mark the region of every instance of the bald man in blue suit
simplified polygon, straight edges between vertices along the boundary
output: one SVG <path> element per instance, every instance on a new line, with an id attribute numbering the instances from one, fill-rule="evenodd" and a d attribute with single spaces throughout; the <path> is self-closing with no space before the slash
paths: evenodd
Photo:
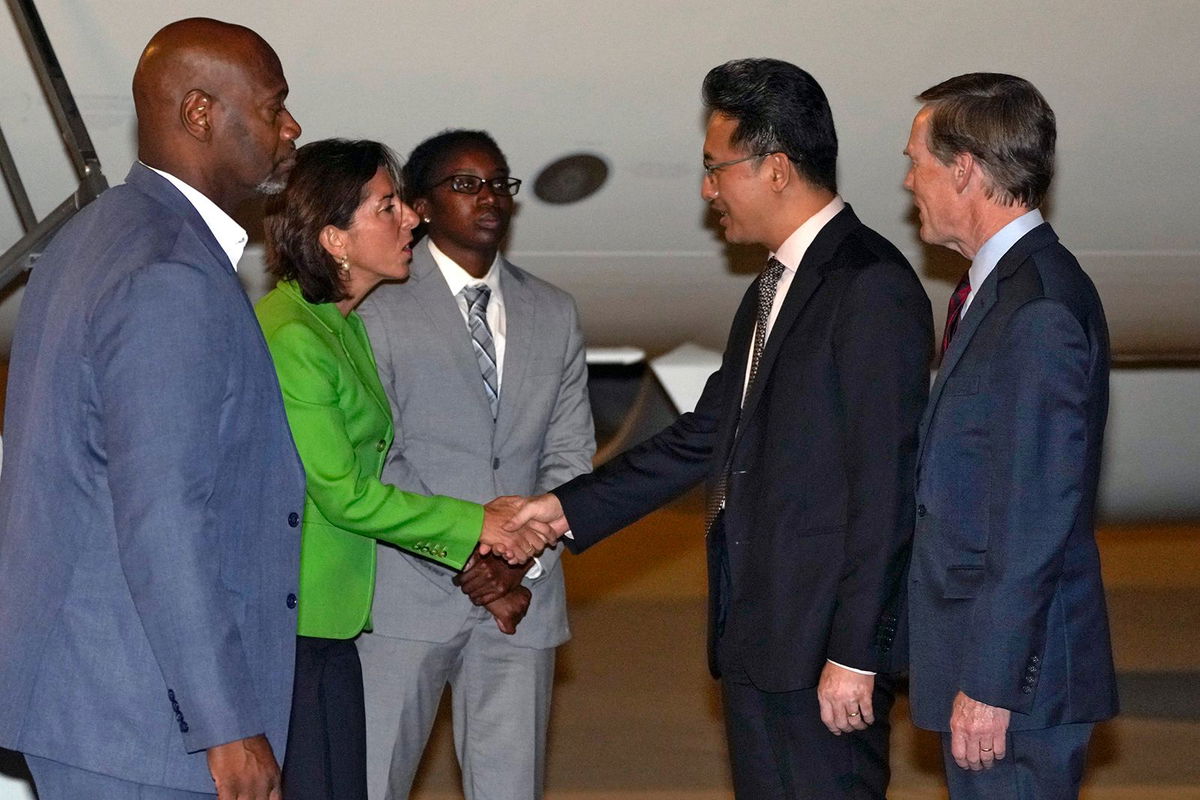
<path id="1" fill-rule="evenodd" d="M 0 743 L 25 753 L 41 799 L 231 797 L 277 800 L 292 685 L 299 536 L 305 477 L 290 436 L 271 359 L 234 269 L 247 237 L 228 214 L 254 193 L 281 189 L 300 129 L 283 104 L 287 89 L 278 60 L 268 44 L 247 28 L 193 18 L 164 27 L 148 44 L 134 77 L 140 156 L 124 184 L 108 191 L 67 225 L 43 254 L 29 280 L 14 338 L 5 417 L 7 456 L 0 492 Z"/>

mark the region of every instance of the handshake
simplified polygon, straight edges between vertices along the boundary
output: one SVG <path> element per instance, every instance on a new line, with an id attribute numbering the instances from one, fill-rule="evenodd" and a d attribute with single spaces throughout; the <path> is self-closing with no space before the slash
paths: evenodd
<path id="1" fill-rule="evenodd" d="M 527 612 L 531 599 L 531 591 L 520 583 L 529 569 L 528 561 L 549 546 L 553 546 L 568 528 L 561 506 L 553 493 L 533 498 L 510 496 L 497 498 L 484 506 L 484 522 L 477 552 L 473 554 L 454 581 L 475 605 L 486 607 L 503 633 L 512 635 Z"/>
<path id="2" fill-rule="evenodd" d="M 557 542 L 569 528 L 560 503 L 555 495 L 547 493 L 536 497 L 505 496 L 496 498 L 485 505 L 483 527 L 479 542 L 480 555 L 494 554 L 514 566 L 523 564 Z"/>

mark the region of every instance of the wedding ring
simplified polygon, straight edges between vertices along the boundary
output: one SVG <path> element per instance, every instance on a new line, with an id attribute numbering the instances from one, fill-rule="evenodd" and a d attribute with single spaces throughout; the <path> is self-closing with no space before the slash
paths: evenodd
<path id="1" fill-rule="evenodd" d="M 981 752 L 992 752 L 993 748 L 989 747 L 985 747 L 987 748 L 981 746 L 980 748 Z"/>
<path id="2" fill-rule="evenodd" d="M 854 711 L 856 712 L 852 712 L 848 713 L 848 717 L 855 717 L 859 716 L 860 712 L 858 711 Z"/>

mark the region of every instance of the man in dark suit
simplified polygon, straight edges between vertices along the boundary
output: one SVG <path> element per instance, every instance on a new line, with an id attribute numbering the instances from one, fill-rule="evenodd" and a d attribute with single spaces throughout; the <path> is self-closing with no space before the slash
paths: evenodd
<path id="1" fill-rule="evenodd" d="M 912 482 L 917 424 L 925 402 L 932 326 L 929 303 L 911 267 L 891 244 L 863 225 L 835 192 L 837 139 L 825 93 L 808 73 L 782 61 L 758 59 L 730 62 L 711 71 L 703 84 L 708 113 L 702 191 L 730 242 L 762 244 L 772 252 L 767 269 L 751 286 L 737 312 L 721 367 L 709 379 L 695 410 L 595 472 L 530 501 L 518 518 L 535 517 L 573 533 L 566 545 L 577 553 L 707 478 L 712 503 L 708 535 L 710 606 L 710 666 L 722 684 L 735 790 L 739 798 L 883 798 L 886 790 L 891 680 L 905 648 L 896 639 L 912 525 Z"/>
<path id="2" fill-rule="evenodd" d="M 1054 112 L 1030 82 L 1008 75 L 977 73 L 955 77 L 924 92 L 905 152 L 912 161 L 905 183 L 921 216 L 920 238 L 971 258 L 971 267 L 951 299 L 941 365 L 922 424 L 917 477 L 917 521 L 910 584 L 912 712 L 917 725 L 941 732 L 950 793 L 953 798 L 1065 798 L 1077 796 L 1091 725 L 1117 713 L 1115 680 L 1093 520 L 1108 397 L 1109 350 L 1105 318 L 1095 287 L 1037 210 L 1051 182 L 1056 134 Z"/>
<path id="3" fill-rule="evenodd" d="M 286 737 L 294 655 L 297 572 L 304 474 L 291 439 L 271 360 L 235 269 L 247 236 L 228 214 L 255 193 L 282 189 L 300 129 L 283 104 L 288 90 L 275 52 L 251 30 L 202 18 L 171 24 L 152 37 L 133 79 L 140 156 L 124 184 L 108 191 L 67 225 L 39 260 L 27 287 L 14 338 L 6 408 L 7 459 L 0 488 L 0 743 L 25 753 L 41 799 L 192 797 L 279 799 L 279 768 Z"/>

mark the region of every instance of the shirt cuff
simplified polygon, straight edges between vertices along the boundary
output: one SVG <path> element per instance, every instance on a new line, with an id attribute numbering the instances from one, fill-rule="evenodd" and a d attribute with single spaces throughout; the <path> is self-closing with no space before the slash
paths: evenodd
<path id="1" fill-rule="evenodd" d="M 841 664 L 830 659 L 827 659 L 827 662 L 834 665 L 855 673 L 863 675 L 872 676 L 876 675 L 876 672 L 858 669 Z"/>
<path id="2" fill-rule="evenodd" d="M 541 563 L 539 558 L 535 557 L 532 559 L 533 565 L 529 568 L 524 577 L 525 580 L 536 580 L 544 574 L 545 570 Z"/>

